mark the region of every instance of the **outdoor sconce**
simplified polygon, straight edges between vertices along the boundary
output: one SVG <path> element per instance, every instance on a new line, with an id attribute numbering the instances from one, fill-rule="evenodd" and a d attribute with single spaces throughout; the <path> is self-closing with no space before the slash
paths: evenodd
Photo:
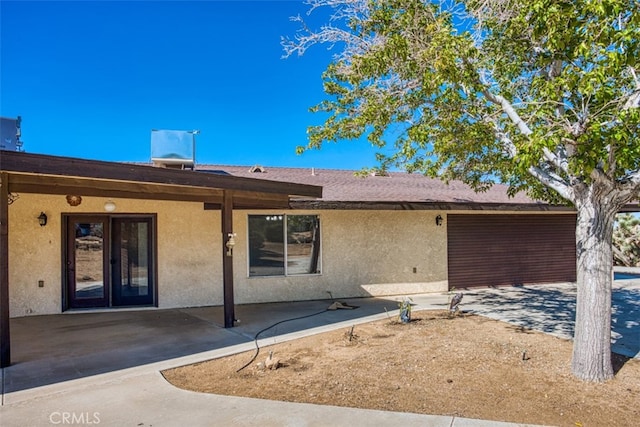
<path id="1" fill-rule="evenodd" d="M 47 223 L 47 215 L 43 212 L 41 212 L 41 213 L 37 218 L 41 227 L 46 225 Z"/>
<path id="2" fill-rule="evenodd" d="M 104 210 L 107 212 L 111 212 L 115 211 L 116 207 L 116 205 L 113 201 L 109 200 L 104 205 Z"/>
<path id="3" fill-rule="evenodd" d="M 441 215 L 437 215 L 435 219 L 435 222 L 437 226 L 441 226 L 443 222 L 443 217 Z"/>
<path id="4" fill-rule="evenodd" d="M 226 256 L 232 256 L 232 251 L 236 243 L 235 241 L 236 233 L 228 233 L 228 239 L 225 245 L 227 248 Z"/>

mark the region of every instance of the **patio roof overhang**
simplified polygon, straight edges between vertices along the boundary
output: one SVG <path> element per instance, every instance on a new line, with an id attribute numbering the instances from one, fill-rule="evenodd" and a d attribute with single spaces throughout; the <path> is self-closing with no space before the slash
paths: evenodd
<path id="1" fill-rule="evenodd" d="M 10 366 L 9 293 L 9 217 L 8 213 L 9 195 L 13 193 L 54 194 L 136 199 L 202 202 L 205 209 L 221 209 L 223 257 L 224 318 L 225 327 L 232 327 L 235 320 L 233 293 L 233 266 L 232 257 L 226 255 L 226 243 L 233 230 L 232 223 L 233 209 L 286 209 L 290 207 L 290 198 L 322 198 L 322 186 L 272 181 L 199 171 L 167 169 L 145 165 L 110 162 L 9 151 L 0 151 L 0 367 Z"/>
<path id="2" fill-rule="evenodd" d="M 225 192 L 230 192 L 233 196 L 233 204 L 235 208 L 288 208 L 290 197 L 318 198 L 323 196 L 321 186 L 272 181 L 199 171 L 169 169 L 144 165 L 110 162 L 9 151 L 1 151 L 0 156 L 0 171 L 3 177 L 3 183 L 9 193 L 69 194 L 106 197 L 200 202 L 222 206 Z"/>

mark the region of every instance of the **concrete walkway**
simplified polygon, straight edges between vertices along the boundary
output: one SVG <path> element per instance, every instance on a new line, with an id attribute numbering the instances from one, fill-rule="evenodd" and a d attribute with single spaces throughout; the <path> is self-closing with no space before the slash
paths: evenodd
<path id="1" fill-rule="evenodd" d="M 2 370 L 3 395 L 0 410 L 0 426 L 96 425 L 117 426 L 312 426 L 409 425 L 432 426 L 511 426 L 515 424 L 459 418 L 366 410 L 231 397 L 189 392 L 175 388 L 165 381 L 159 371 L 166 369 L 252 349 L 255 333 L 277 322 L 296 317 L 301 319 L 280 324 L 261 335 L 260 345 L 267 345 L 383 318 L 396 312 L 398 298 L 346 300 L 351 304 L 361 306 L 356 310 L 323 311 L 331 301 L 315 301 L 284 304 L 239 305 L 236 312 L 241 321 L 238 327 L 227 329 L 221 328 L 222 308 L 199 308 L 193 309 L 71 314 L 12 319 L 12 340 L 15 364 Z M 571 335 L 575 285 L 566 284 L 540 287 L 521 287 L 465 291 L 462 309 L 562 336 Z M 640 357 L 640 280 L 616 281 L 614 296 L 614 350 L 630 357 Z M 445 308 L 448 295 L 430 294 L 412 296 L 415 310 Z"/>

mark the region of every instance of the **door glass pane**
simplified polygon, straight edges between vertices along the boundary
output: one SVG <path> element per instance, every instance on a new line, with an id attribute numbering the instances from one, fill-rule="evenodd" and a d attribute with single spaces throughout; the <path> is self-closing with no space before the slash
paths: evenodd
<path id="1" fill-rule="evenodd" d="M 101 298 L 105 297 L 104 288 L 104 257 L 103 222 L 93 223 L 89 222 L 87 223 L 75 223 L 75 299 Z"/>
<path id="2" fill-rule="evenodd" d="M 121 297 L 142 296 L 149 295 L 149 258 L 148 235 L 149 231 L 147 222 L 143 222 L 123 221 L 121 225 L 120 257 L 120 275 Z"/>

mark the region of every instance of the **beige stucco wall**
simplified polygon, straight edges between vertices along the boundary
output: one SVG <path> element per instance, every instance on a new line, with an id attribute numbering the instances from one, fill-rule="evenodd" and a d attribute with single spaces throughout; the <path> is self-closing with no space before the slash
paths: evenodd
<path id="1" fill-rule="evenodd" d="M 157 276 L 158 292 L 157 299 L 159 308 L 184 307 L 220 304 L 222 300 L 221 246 L 220 215 L 219 211 L 204 211 L 202 203 L 189 203 L 111 199 L 117 204 L 115 214 L 157 214 Z M 19 199 L 9 206 L 9 272 L 10 316 L 15 317 L 29 315 L 61 313 L 62 309 L 62 214 L 104 214 L 104 204 L 108 199 L 93 197 L 84 197 L 80 206 L 72 207 L 67 204 L 64 196 L 20 194 Z M 42 210 L 48 215 L 48 224 L 40 228 L 37 217 Z M 44 280 L 44 287 L 38 287 L 38 280 Z"/>
<path id="2" fill-rule="evenodd" d="M 60 216 L 52 214 L 54 209 L 59 210 L 61 206 L 54 197 L 37 197 L 24 194 L 20 194 L 18 199 L 9 206 L 9 287 L 10 317 L 16 317 L 28 315 L 59 313 L 61 305 L 61 241 L 60 237 L 61 231 Z M 43 227 L 39 226 L 37 218 L 43 210 L 49 218 L 47 225 Z M 44 280 L 44 287 L 38 287 L 38 280 Z"/>
<path id="3" fill-rule="evenodd" d="M 237 303 L 298 300 L 327 298 L 330 291 L 334 298 L 389 295 L 443 291 L 447 289 L 447 271 L 446 226 L 436 226 L 435 219 L 438 212 L 426 211 L 343 211 L 329 210 L 316 212 L 287 211 L 286 214 L 316 214 L 320 215 L 322 251 L 321 275 L 278 277 L 247 277 L 247 214 L 273 213 L 262 211 L 236 213 L 234 220 L 234 229 L 238 235 L 238 244 L 234 250 L 235 294 Z"/>
<path id="4" fill-rule="evenodd" d="M 233 220 L 237 244 L 234 250 L 234 274 L 235 300 L 236 304 L 329 298 L 329 293 L 335 298 L 395 295 L 447 291 L 447 213 L 438 211 L 359 211 L 355 210 L 297 211 L 257 211 L 235 211 Z M 219 305 L 223 303 L 222 280 L 221 212 L 204 210 L 202 203 L 194 203 L 113 199 L 117 206 L 115 214 L 157 214 L 157 300 L 159 308 Z M 105 198 L 85 197 L 80 206 L 70 207 L 63 196 L 21 194 L 19 199 L 9 206 L 9 271 L 10 313 L 11 317 L 60 313 L 62 309 L 62 214 L 104 214 Z M 285 214 L 318 214 L 321 220 L 321 274 L 281 277 L 248 277 L 247 222 L 249 214 Z M 44 210 L 48 216 L 48 226 L 39 227 L 37 217 Z M 439 214 L 444 217 L 443 226 L 437 226 L 434 219 Z M 488 211 L 460 211 L 465 214 L 488 214 Z M 44 280 L 44 287 L 38 287 L 38 280 Z"/>

